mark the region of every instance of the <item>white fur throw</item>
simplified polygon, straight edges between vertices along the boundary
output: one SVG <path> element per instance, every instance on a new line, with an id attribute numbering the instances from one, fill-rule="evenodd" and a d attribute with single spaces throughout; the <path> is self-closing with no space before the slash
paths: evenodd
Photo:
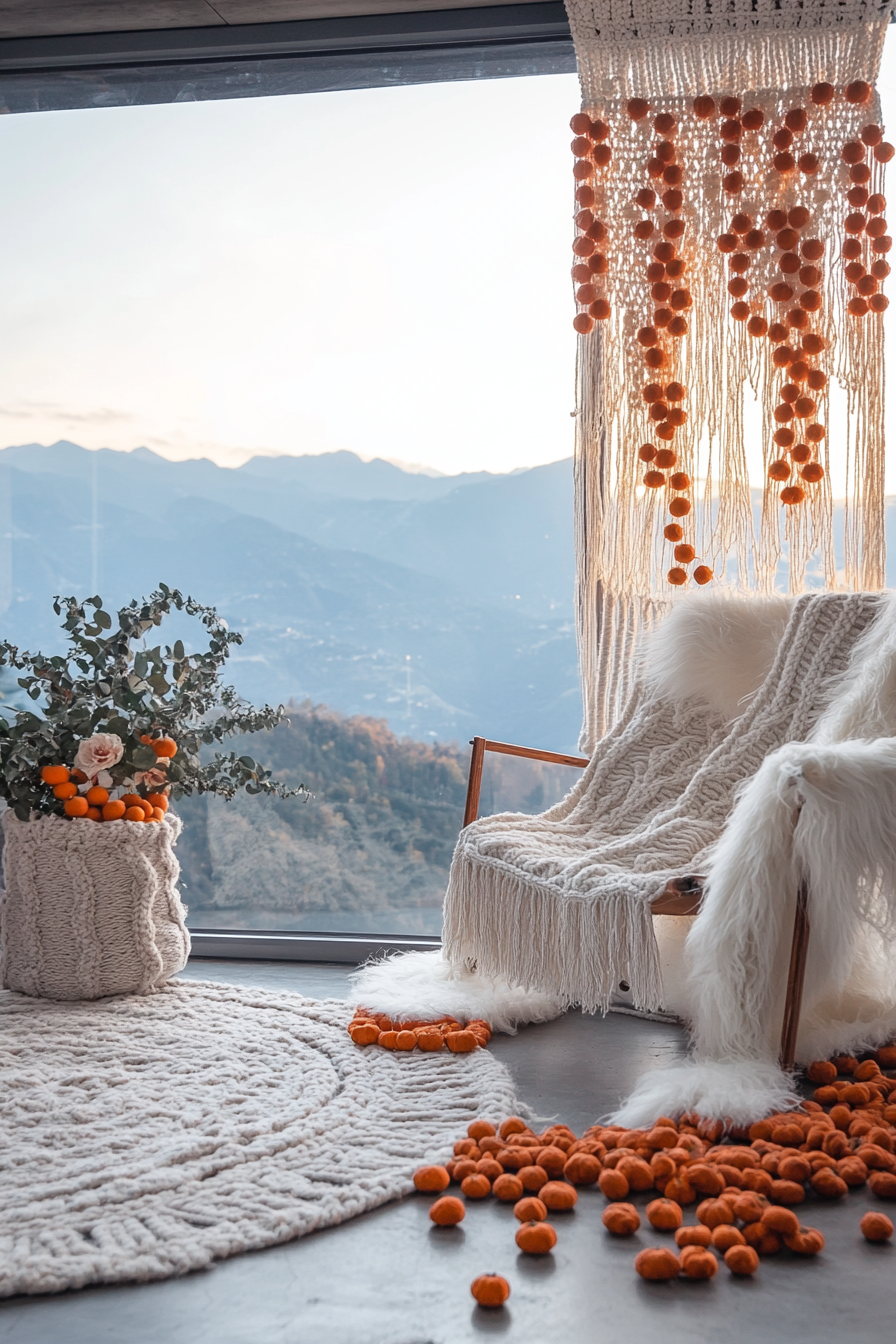
<path id="1" fill-rule="evenodd" d="M 879 618 L 856 647 L 851 664 L 809 743 L 788 745 L 771 754 L 744 790 L 709 864 L 705 900 L 685 947 L 695 1054 L 687 1064 L 647 1075 L 618 1114 L 619 1123 L 638 1125 L 662 1113 L 693 1109 L 740 1123 L 779 1106 L 790 1090 L 790 1081 L 776 1068 L 797 889 L 803 876 L 809 887 L 810 941 L 797 1053 L 803 1061 L 841 1051 L 853 1052 L 888 1041 L 896 1031 L 896 598 L 884 598 Z"/>
<path id="2" fill-rule="evenodd" d="M 879 595 L 825 593 L 795 599 L 731 599 L 705 594 L 678 607 L 666 621 L 645 677 L 618 726 L 601 742 L 580 781 L 564 801 L 539 817 L 505 814 L 479 820 L 462 831 L 455 853 L 445 905 L 444 951 L 450 962 L 475 966 L 481 974 L 594 1010 L 607 1008 L 620 980 L 630 984 L 636 1005 L 650 1009 L 662 1007 L 664 994 L 649 905 L 671 878 L 703 870 L 734 805 L 737 790 L 778 746 L 807 739 L 824 707 L 833 680 L 844 673 L 855 644 L 880 608 Z"/>
<path id="3" fill-rule="evenodd" d="M 367 963 L 351 976 L 356 1003 L 394 1018 L 433 1020 L 450 1015 L 463 1022 L 473 1019 L 485 1019 L 495 1031 L 514 1033 L 520 1024 L 552 1020 L 564 1011 L 565 1004 L 557 997 L 513 986 L 469 969 L 462 963 L 452 964 L 438 950 L 431 952 L 411 952 Z"/>
<path id="4" fill-rule="evenodd" d="M 69 1004 L 0 993 L 0 1056 L 5 1082 L 4 1130 L 0 1140 L 0 1295 L 55 1292 L 88 1284 L 159 1279 L 187 1273 L 241 1252 L 271 1246 L 347 1219 L 410 1192 L 416 1165 L 446 1159 L 474 1116 L 497 1120 L 519 1109 L 508 1073 L 485 1049 L 469 1055 L 401 1053 L 355 1047 L 345 1030 L 352 1011 L 344 1002 L 209 983 L 174 982 L 156 994 Z"/>
<path id="5" fill-rule="evenodd" d="M 0 901 L 0 982 L 4 987 L 32 995 L 56 999 L 89 999 L 129 992 L 145 994 L 162 985 L 187 963 L 190 941 L 176 884 L 180 870 L 172 848 L 182 826 L 174 816 L 159 825 L 121 821 L 99 824 L 50 816 L 21 822 L 8 810 L 4 815 L 4 892 Z"/>

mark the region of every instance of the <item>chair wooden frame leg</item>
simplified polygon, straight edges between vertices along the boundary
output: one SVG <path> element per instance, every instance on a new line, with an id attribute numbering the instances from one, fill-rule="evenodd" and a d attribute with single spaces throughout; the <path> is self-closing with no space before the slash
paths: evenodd
<path id="1" fill-rule="evenodd" d="M 794 1065 L 808 951 L 810 924 L 808 911 L 809 897 L 808 883 L 802 878 L 798 888 L 796 908 L 782 1030 L 780 1062 L 783 1070 L 790 1070 Z"/>

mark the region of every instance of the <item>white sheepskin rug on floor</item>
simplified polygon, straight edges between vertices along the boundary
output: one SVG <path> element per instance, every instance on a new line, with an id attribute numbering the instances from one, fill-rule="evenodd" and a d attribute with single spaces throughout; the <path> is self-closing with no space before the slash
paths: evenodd
<path id="1" fill-rule="evenodd" d="M 3 1126 L 0 1135 L 0 1296 L 54 1292 L 95 1283 L 161 1279 L 209 1266 L 215 1260 L 284 1242 L 353 1217 L 409 1192 L 417 1165 L 447 1158 L 472 1117 L 499 1119 L 518 1109 L 510 1076 L 485 1049 L 469 1055 L 402 1053 L 354 1046 L 345 1030 L 353 1012 L 347 1003 L 205 982 L 174 982 L 155 995 L 70 1003 L 51 1002 L 6 992 L 0 994 L 0 1057 Z"/>
<path id="2" fill-rule="evenodd" d="M 556 996 L 522 988 L 468 969 L 463 963 L 451 964 L 438 949 L 432 952 L 412 952 L 388 957 L 366 964 L 350 977 L 358 1005 L 395 1018 L 433 1020 L 449 1015 L 463 1022 L 475 1019 L 486 1019 L 494 1031 L 514 1033 L 519 1025 L 553 1020 L 565 1010 L 565 1003 Z"/>

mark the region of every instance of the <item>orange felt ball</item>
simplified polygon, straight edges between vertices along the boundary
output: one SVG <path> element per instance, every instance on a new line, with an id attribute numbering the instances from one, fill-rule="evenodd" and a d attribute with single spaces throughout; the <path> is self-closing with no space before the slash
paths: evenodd
<path id="1" fill-rule="evenodd" d="M 547 1209 L 542 1200 L 534 1196 L 525 1196 L 514 1205 L 514 1215 L 521 1222 L 533 1221 L 537 1222 L 543 1221 L 547 1214 Z"/>
<path id="2" fill-rule="evenodd" d="M 414 1174 L 414 1185 L 417 1190 L 430 1193 L 434 1192 L 438 1193 L 447 1188 L 450 1183 L 450 1176 L 444 1166 L 430 1165 L 418 1169 Z"/>
<path id="3" fill-rule="evenodd" d="M 615 1169 L 605 1169 L 599 1174 L 598 1183 L 601 1192 L 609 1199 L 615 1201 L 623 1200 L 630 1190 L 629 1182 L 623 1173 Z"/>
<path id="4" fill-rule="evenodd" d="M 883 1213 L 869 1211 L 862 1218 L 860 1222 L 860 1229 L 866 1240 L 873 1242 L 884 1242 L 894 1235 L 894 1225 L 891 1219 Z"/>
<path id="5" fill-rule="evenodd" d="M 648 1204 L 645 1211 L 648 1222 L 659 1230 L 673 1231 L 681 1227 L 683 1220 L 682 1208 L 675 1201 L 664 1198 L 660 1198 L 652 1201 Z"/>
<path id="6" fill-rule="evenodd" d="M 483 1173 L 475 1172 L 467 1176 L 462 1180 L 460 1188 L 463 1195 L 468 1198 L 479 1199 L 487 1197 L 491 1191 L 491 1182 Z"/>
<path id="7" fill-rule="evenodd" d="M 681 1272 L 682 1266 L 680 1259 L 668 1248 L 654 1248 L 643 1249 L 636 1257 L 634 1263 L 635 1270 L 642 1278 L 652 1281 L 666 1281 L 676 1277 Z"/>
<path id="8" fill-rule="evenodd" d="M 524 1190 L 536 1193 L 549 1181 L 548 1172 L 538 1164 L 524 1166 L 519 1169 L 517 1174 L 523 1186 Z"/>
<path id="9" fill-rule="evenodd" d="M 669 512 L 672 516 L 677 518 L 686 516 L 691 510 L 691 503 L 686 499 L 679 497 L 671 500 L 669 504 Z"/>
<path id="10" fill-rule="evenodd" d="M 791 506 L 801 503 L 805 497 L 805 493 L 801 487 L 797 486 L 787 486 L 782 491 L 780 497 L 781 501 L 784 505 Z"/>
<path id="11" fill-rule="evenodd" d="M 539 1197 L 549 1211 L 565 1211 L 573 1208 L 578 1200 L 578 1194 L 574 1186 L 561 1181 L 550 1181 L 540 1188 Z"/>
<path id="12" fill-rule="evenodd" d="M 724 1178 L 716 1168 L 705 1163 L 696 1162 L 688 1168 L 687 1177 L 694 1190 L 701 1194 L 713 1196 L 717 1196 L 721 1194 L 725 1184 Z"/>
<path id="13" fill-rule="evenodd" d="M 801 1226 L 796 1234 L 783 1236 L 784 1244 L 791 1250 L 798 1254 L 809 1256 L 817 1255 L 824 1249 L 825 1239 L 820 1230 Z"/>
<path id="14" fill-rule="evenodd" d="M 61 765 L 50 765 L 42 768 L 41 773 L 41 779 L 46 785 L 54 786 L 67 783 L 69 780 L 70 772 L 67 766 Z"/>
<path id="15" fill-rule="evenodd" d="M 649 103 L 644 98 L 631 98 L 626 105 L 626 110 L 630 118 L 634 121 L 639 121 L 646 117 L 649 111 Z"/>
<path id="16" fill-rule="evenodd" d="M 712 1233 L 710 1229 L 702 1225 L 682 1227 L 675 1232 L 675 1243 L 681 1248 L 688 1246 L 708 1247 L 711 1243 Z"/>
<path id="17" fill-rule="evenodd" d="M 510 1285 L 502 1276 L 495 1274 L 484 1274 L 479 1276 L 471 1283 L 471 1293 L 479 1306 L 486 1308 L 501 1308 L 510 1296 Z"/>
<path id="18" fill-rule="evenodd" d="M 731 1204 L 723 1198 L 711 1198 L 698 1205 L 696 1215 L 699 1222 L 711 1229 L 723 1224 L 732 1224 L 734 1220 L 734 1214 Z"/>
<path id="19" fill-rule="evenodd" d="M 562 1173 L 567 1160 L 567 1155 L 563 1148 L 553 1143 L 537 1152 L 537 1164 L 552 1178 L 559 1177 Z"/>
<path id="20" fill-rule="evenodd" d="M 85 815 L 88 820 L 98 822 L 102 822 L 102 810 L 96 807 L 89 807 Z"/>
<path id="21" fill-rule="evenodd" d="M 666 577 L 668 582 L 674 586 L 681 586 L 687 583 L 687 575 L 686 571 L 679 567 L 671 567 L 667 573 Z"/>
<path id="22" fill-rule="evenodd" d="M 724 1254 L 724 1261 L 726 1266 L 733 1275 L 746 1276 L 754 1274 L 759 1267 L 759 1257 L 756 1251 L 752 1246 L 744 1245 L 733 1245 Z"/>
<path id="23" fill-rule="evenodd" d="M 518 1230 L 515 1237 L 516 1243 L 521 1250 L 529 1254 L 547 1254 L 553 1249 L 557 1241 L 557 1233 L 551 1225 L 543 1221 L 531 1221 L 523 1224 Z"/>
<path id="24" fill-rule="evenodd" d="M 64 804 L 64 811 L 66 815 L 72 818 L 85 818 L 89 810 L 89 805 L 83 796 L 78 796 L 67 799 Z"/>
<path id="25" fill-rule="evenodd" d="M 693 573 L 693 579 L 698 585 L 703 586 L 712 581 L 714 574 L 711 568 L 707 566 L 702 565 L 696 567 Z"/>
<path id="26" fill-rule="evenodd" d="M 495 1179 L 492 1188 L 493 1195 L 502 1202 L 518 1202 L 524 1193 L 522 1183 L 514 1173 L 506 1173 Z"/>
<path id="27" fill-rule="evenodd" d="M 682 527 L 678 524 L 673 523 L 665 525 L 663 530 L 663 534 L 666 540 L 673 542 L 677 542 L 681 541 L 684 534 Z"/>
<path id="28" fill-rule="evenodd" d="M 861 105 L 870 101 L 872 94 L 872 89 L 870 84 L 863 80 L 857 80 L 848 84 L 844 91 L 844 95 L 848 103 L 856 105 Z"/>
<path id="29" fill-rule="evenodd" d="M 374 1023 L 364 1023 L 350 1026 L 349 1033 L 352 1040 L 357 1046 L 366 1046 L 377 1042 L 381 1034 L 379 1029 Z"/>
<path id="30" fill-rule="evenodd" d="M 56 798 L 62 801 L 73 798 L 78 794 L 78 788 L 76 784 L 71 782 L 57 784 L 53 789 L 53 793 Z"/>
<path id="31" fill-rule="evenodd" d="M 583 335 L 590 333 L 594 326 L 594 320 L 588 313 L 579 313 L 573 320 L 573 326 L 577 333 Z"/>
<path id="32" fill-rule="evenodd" d="M 634 1234 L 640 1226 L 641 1220 L 636 1208 L 631 1203 L 614 1203 L 607 1206 L 603 1212 L 602 1219 L 604 1225 L 608 1231 L 617 1236 L 629 1236 Z"/>
<path id="33" fill-rule="evenodd" d="M 474 1034 L 466 1030 L 450 1032 L 444 1038 L 449 1050 L 455 1053 L 466 1053 L 477 1049 L 479 1044 Z"/>
<path id="34" fill-rule="evenodd" d="M 689 1249 L 689 1253 L 681 1255 L 682 1270 L 687 1278 L 699 1280 L 711 1279 L 718 1272 L 718 1262 L 710 1250 L 693 1247 Z"/>
<path id="35" fill-rule="evenodd" d="M 811 101 L 817 106 L 827 106 L 832 102 L 835 96 L 835 90 L 833 85 L 827 82 L 818 82 L 812 88 L 810 94 Z"/>
<path id="36" fill-rule="evenodd" d="M 429 1218 L 438 1226 L 453 1226 L 461 1222 L 465 1215 L 465 1207 L 461 1199 L 454 1196 L 444 1196 L 434 1202 L 429 1211 Z"/>
<path id="37" fill-rule="evenodd" d="M 109 801 L 109 793 L 105 788 L 98 786 L 94 786 L 86 791 L 85 796 L 89 804 L 94 807 L 101 807 Z"/>
<path id="38" fill-rule="evenodd" d="M 719 1225 L 711 1231 L 711 1244 L 714 1249 L 724 1252 L 733 1246 L 746 1245 L 745 1239 L 741 1231 L 732 1225 Z"/>

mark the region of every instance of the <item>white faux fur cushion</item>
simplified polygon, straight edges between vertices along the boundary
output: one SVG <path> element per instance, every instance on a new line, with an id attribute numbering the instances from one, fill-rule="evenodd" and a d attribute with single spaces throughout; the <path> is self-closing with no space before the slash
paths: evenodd
<path id="1" fill-rule="evenodd" d="M 750 697 L 759 690 L 771 667 L 792 609 L 792 598 L 779 596 L 727 597 L 722 593 L 696 593 L 680 602 L 649 636 L 644 649 L 644 679 L 655 694 L 674 699 L 695 701 L 731 720 L 742 714 Z"/>

